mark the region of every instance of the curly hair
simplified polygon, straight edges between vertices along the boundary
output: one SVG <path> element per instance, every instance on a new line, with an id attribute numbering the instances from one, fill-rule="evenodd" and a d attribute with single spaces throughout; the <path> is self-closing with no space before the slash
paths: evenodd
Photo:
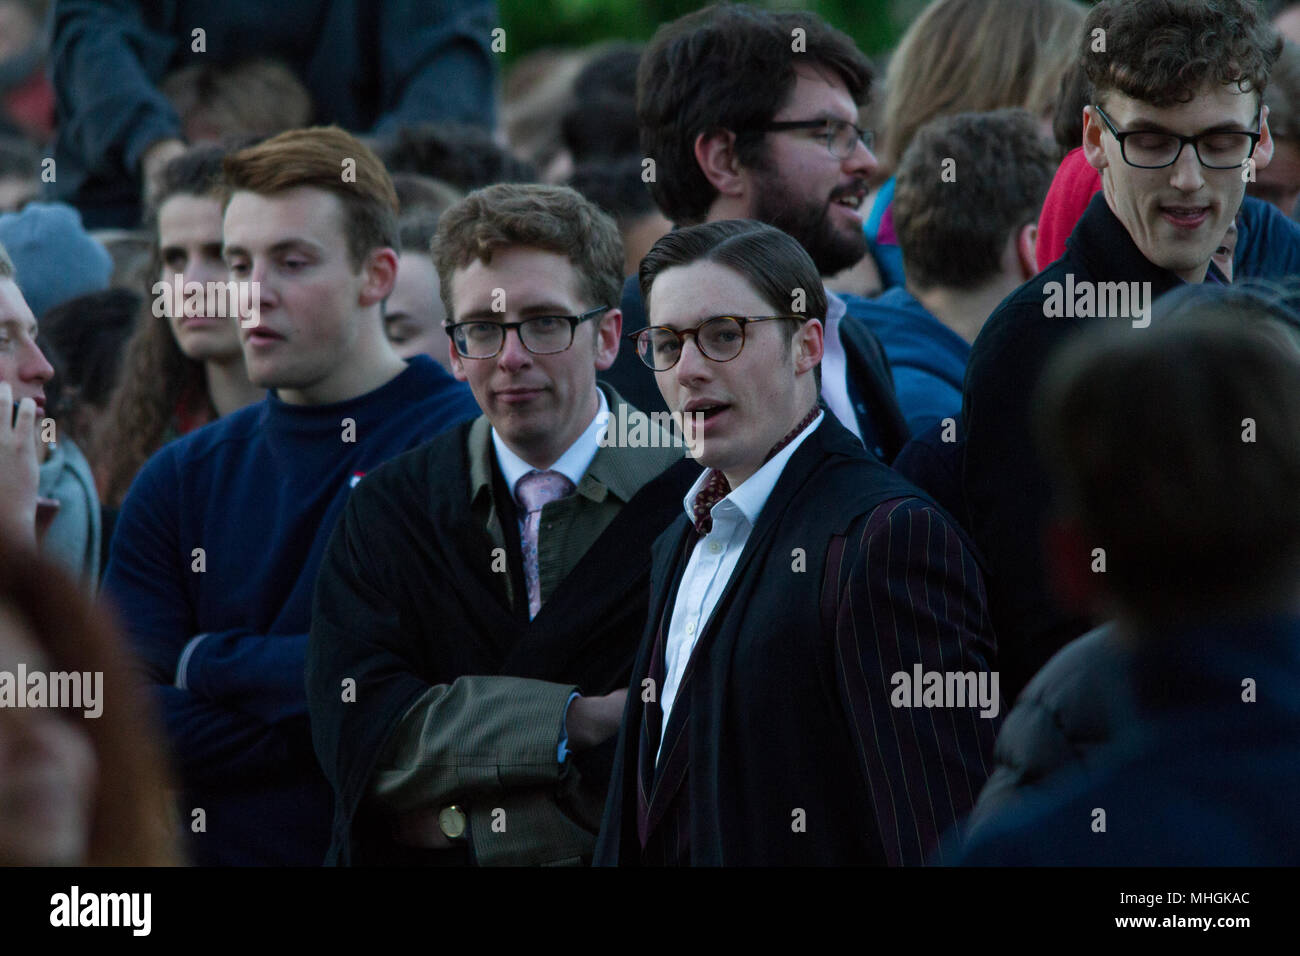
<path id="1" fill-rule="evenodd" d="M 895 226 L 909 284 L 923 290 L 938 287 L 969 289 L 977 287 L 1000 272 L 1000 260 L 1009 236 L 1036 220 L 1056 170 L 1056 157 L 1042 137 L 1035 117 L 1023 109 L 1005 109 L 987 112 L 963 113 L 934 120 L 916 132 L 898 168 L 893 211 Z M 946 181 L 939 173 L 950 159 L 954 176 Z"/>
<path id="2" fill-rule="evenodd" d="M 1283 39 L 1264 18 L 1258 4 L 1249 0 L 1104 0 L 1088 13 L 1079 51 L 1096 103 L 1110 90 L 1158 108 L 1189 102 L 1207 81 L 1263 95 L 1271 69 L 1281 52 Z"/>
<path id="3" fill-rule="evenodd" d="M 168 318 L 155 316 L 149 306 L 154 297 L 146 287 L 144 304 L 125 349 L 116 386 L 89 459 L 95 463 L 96 481 L 102 503 L 111 508 L 119 507 L 139 469 L 166 441 L 175 428 L 178 409 L 183 409 L 187 418 L 202 422 L 214 420 L 219 416 L 208 395 L 204 362 L 187 357 L 178 346 Z M 158 209 L 175 195 L 215 196 L 214 191 L 226 150 L 215 146 L 196 147 L 170 162 L 162 172 L 159 190 L 145 219 L 152 243 L 150 285 L 162 270 L 157 221 Z"/>

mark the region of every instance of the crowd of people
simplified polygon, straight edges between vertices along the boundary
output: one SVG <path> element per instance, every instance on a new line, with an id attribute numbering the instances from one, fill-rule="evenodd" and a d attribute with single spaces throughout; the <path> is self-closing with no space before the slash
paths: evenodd
<path id="1" fill-rule="evenodd" d="M 1300 483 L 1300 3 L 1247 0 L 930 0 L 890 53 L 874 59 L 816 13 L 718 2 L 661 25 L 649 41 L 526 54 L 499 79 L 495 4 L 207 3 L 196 0 L 4 0 L 0 81 L 0 865 L 1278 865 L 1300 861 Z"/>

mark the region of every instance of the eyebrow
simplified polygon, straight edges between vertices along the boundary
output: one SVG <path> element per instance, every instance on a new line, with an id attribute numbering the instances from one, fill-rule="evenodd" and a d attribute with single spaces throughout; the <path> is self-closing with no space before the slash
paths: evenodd
<path id="1" fill-rule="evenodd" d="M 295 237 L 278 241 L 269 247 L 267 251 L 268 255 L 277 255 L 291 251 L 301 251 L 317 255 L 324 253 L 324 248 L 317 243 L 304 238 Z M 226 258 L 237 255 L 242 256 L 249 256 L 248 252 L 244 247 L 236 245 L 223 245 L 222 250 L 222 257 Z"/>
<path id="2" fill-rule="evenodd" d="M 570 315 L 577 314 L 569 306 L 552 302 L 544 302 L 526 306 L 518 311 L 521 316 L 555 315 Z M 506 313 L 489 309 L 481 309 L 467 313 L 456 321 L 460 322 L 490 320 L 502 320 Z"/>
<path id="3" fill-rule="evenodd" d="M 1183 135 L 1158 122 L 1142 116 L 1138 116 L 1131 120 L 1128 129 L 1121 130 L 1121 132 L 1132 132 L 1151 131 L 1165 133 L 1173 135 Z M 1204 128 L 1196 133 L 1188 135 L 1198 136 L 1216 132 L 1255 132 L 1255 130 L 1244 127 L 1233 122 L 1226 122 Z"/>
<path id="4" fill-rule="evenodd" d="M 686 324 L 686 320 L 680 320 L 658 323 L 648 323 L 648 326 L 669 328 L 678 331 L 685 329 L 695 328 L 714 318 L 730 317 L 734 317 L 740 314 L 739 312 L 724 312 L 701 316 L 694 320 L 693 324 Z"/>
<path id="5" fill-rule="evenodd" d="M 26 331 L 31 338 L 36 338 L 38 331 L 38 323 L 34 321 L 26 326 L 17 318 L 7 317 L 0 319 L 0 328 L 17 332 L 21 332 Z"/>
<path id="6" fill-rule="evenodd" d="M 828 108 L 824 108 L 807 118 L 810 120 L 818 120 L 826 122 L 845 122 L 856 126 L 857 120 L 856 116 L 851 120 L 846 120 L 843 116 L 837 115 Z M 800 121 L 798 120 L 781 120 L 773 119 L 773 122 L 777 122 Z"/>

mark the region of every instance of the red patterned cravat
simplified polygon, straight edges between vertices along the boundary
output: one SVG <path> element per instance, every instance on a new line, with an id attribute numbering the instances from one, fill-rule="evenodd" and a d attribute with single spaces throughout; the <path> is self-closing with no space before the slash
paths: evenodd
<path id="1" fill-rule="evenodd" d="M 724 474 L 716 469 L 710 469 L 703 485 L 692 503 L 692 516 L 697 533 L 702 537 L 710 533 L 712 529 L 711 508 L 730 493 L 731 488 Z M 775 456 L 813 422 L 820 411 L 819 405 L 815 404 L 811 410 L 794 428 L 775 444 L 764 459 L 764 464 Z"/>
<path id="2" fill-rule="evenodd" d="M 536 616 L 541 607 L 538 555 L 538 536 L 540 521 L 540 513 L 544 505 L 572 494 L 576 486 L 560 472 L 550 470 L 543 472 L 534 470 L 520 478 L 515 489 L 516 500 L 525 513 L 520 521 L 521 547 L 529 600 L 530 620 Z"/>

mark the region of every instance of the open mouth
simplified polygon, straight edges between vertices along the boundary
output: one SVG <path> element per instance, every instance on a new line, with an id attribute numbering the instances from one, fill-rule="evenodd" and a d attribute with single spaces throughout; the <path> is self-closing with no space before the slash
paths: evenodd
<path id="1" fill-rule="evenodd" d="M 831 197 L 831 203 L 861 215 L 862 207 L 867 195 L 867 188 L 865 183 L 857 182 L 851 185 L 835 190 Z"/>
<path id="2" fill-rule="evenodd" d="M 1204 223 L 1208 218 L 1210 210 L 1209 206 L 1161 206 L 1160 211 L 1162 216 L 1170 223 L 1180 228 L 1195 229 Z"/>
<path id="3" fill-rule="evenodd" d="M 685 422 L 697 430 L 706 428 L 713 424 L 719 417 L 729 411 L 731 406 L 727 404 L 714 402 L 710 400 L 691 401 L 684 406 L 683 411 Z"/>

